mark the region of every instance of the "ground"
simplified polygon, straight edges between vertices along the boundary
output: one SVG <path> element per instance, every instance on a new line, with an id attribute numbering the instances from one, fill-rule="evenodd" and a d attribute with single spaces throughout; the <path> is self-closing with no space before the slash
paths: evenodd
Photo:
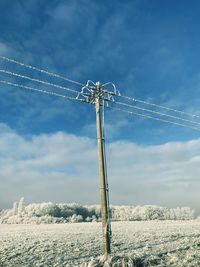
<path id="1" fill-rule="evenodd" d="M 101 223 L 94 222 L 92 223 L 58 224 L 38 225 L 0 225 L 0 237 L 1 241 L 0 248 L 0 266 L 18 267 L 31 267 L 44 266 L 48 267 L 55 266 L 63 267 L 88 266 L 98 266 L 98 257 L 101 253 Z M 200 221 L 155 221 L 133 222 L 112 222 L 112 257 L 113 266 L 120 266 L 113 263 L 120 262 L 122 257 L 126 262 L 126 266 L 161 266 L 200 267 Z"/>

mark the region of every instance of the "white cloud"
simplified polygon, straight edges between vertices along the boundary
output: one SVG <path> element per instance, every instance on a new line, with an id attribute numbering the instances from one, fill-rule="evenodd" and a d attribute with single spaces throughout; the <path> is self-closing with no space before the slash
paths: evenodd
<path id="1" fill-rule="evenodd" d="M 113 190 L 113 198 L 117 198 L 118 194 L 119 204 L 121 201 L 130 203 L 137 202 L 174 206 L 181 205 L 189 205 L 198 209 L 200 183 L 198 176 L 200 159 L 199 156 L 200 140 L 194 140 L 187 142 L 176 142 L 155 146 L 143 147 L 127 142 L 118 142 L 110 145 L 110 181 L 115 190 Z"/>
<path id="2" fill-rule="evenodd" d="M 4 124 L 0 124 L 0 180 L 1 184 L 0 195 L 0 201 L 1 205 L 10 205 L 11 202 L 23 195 L 28 202 L 33 201 L 55 201 L 59 202 L 64 201 L 68 202 L 95 203 L 99 202 L 99 194 L 98 190 L 99 184 L 98 174 L 96 141 L 86 137 L 81 137 L 61 132 L 53 134 L 44 134 L 32 137 L 28 139 L 21 136 Z M 200 140 L 192 140 L 188 142 L 177 142 L 154 146 L 143 147 L 130 142 L 120 141 L 111 143 L 107 145 L 108 169 L 111 198 L 112 204 L 155 204 L 169 206 L 187 205 L 192 207 L 198 209 L 200 184 L 199 176 L 200 150 Z"/>

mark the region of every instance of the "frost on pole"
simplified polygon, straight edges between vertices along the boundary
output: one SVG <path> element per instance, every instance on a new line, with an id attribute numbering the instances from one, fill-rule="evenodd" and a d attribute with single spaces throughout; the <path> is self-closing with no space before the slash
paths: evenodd
<path id="1" fill-rule="evenodd" d="M 109 101 L 114 101 L 114 96 L 119 95 L 119 93 L 115 87 L 112 83 L 107 83 L 105 85 L 106 86 L 110 84 L 113 87 L 113 91 L 109 91 L 105 89 L 103 84 L 102 86 L 99 81 L 95 83 L 92 81 L 88 80 L 87 84 L 82 88 L 81 92 L 77 95 L 77 99 L 81 100 L 81 101 L 89 103 L 95 105 L 96 113 L 97 140 L 98 150 L 98 165 L 99 169 L 100 189 L 101 214 L 102 220 L 102 253 L 107 259 L 111 252 L 111 228 L 109 212 L 110 211 L 109 204 L 109 195 L 107 175 L 106 164 L 105 146 L 104 125 L 104 120 L 102 120 L 102 115 L 104 115 L 104 105 L 108 106 Z"/>

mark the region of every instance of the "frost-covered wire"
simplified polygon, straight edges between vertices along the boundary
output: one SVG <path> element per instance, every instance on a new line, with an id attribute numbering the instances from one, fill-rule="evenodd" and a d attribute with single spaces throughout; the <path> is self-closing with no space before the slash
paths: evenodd
<path id="1" fill-rule="evenodd" d="M 171 115 L 156 111 L 144 108 L 138 106 L 132 105 L 125 103 L 117 101 L 114 101 L 115 103 L 116 104 L 132 108 L 139 110 L 148 112 L 158 115 L 168 117 L 174 119 L 183 121 L 189 123 L 196 125 L 200 125 L 200 122 L 197 122 L 186 119 L 179 117 Z"/>
<path id="2" fill-rule="evenodd" d="M 0 72 L 3 73 L 17 77 L 39 83 L 50 86 L 60 89 L 76 93 L 79 93 L 79 91 L 66 87 L 62 86 L 52 83 L 37 79 L 33 78 L 29 76 L 22 75 L 18 73 L 12 72 L 2 69 L 0 69 Z"/>
<path id="3" fill-rule="evenodd" d="M 49 91 L 36 88 L 28 86 L 23 85 L 21 84 L 9 82 L 4 80 L 0 80 L 0 83 L 13 86 L 16 87 L 22 88 L 27 90 L 39 92 L 41 93 L 55 96 L 60 97 L 71 100 L 75 100 L 81 102 L 82 102 L 81 100 L 68 96 Z"/>
<path id="4" fill-rule="evenodd" d="M 85 85 L 81 83 L 70 79 L 61 75 L 53 73 L 43 69 L 41 69 L 37 67 L 27 64 L 21 62 L 14 59 L 11 59 L 7 57 L 3 56 L 0 55 L 0 59 L 5 60 L 11 63 L 13 63 L 24 67 L 37 71 L 41 73 L 47 74 L 47 75 L 62 79 L 63 80 L 76 84 L 82 86 L 83 86 Z"/>
<path id="5" fill-rule="evenodd" d="M 195 127 L 193 127 L 183 124 L 175 122 L 170 121 L 168 120 L 162 119 L 148 115 L 138 113 L 126 110 L 120 108 L 112 107 L 111 106 L 108 108 L 115 110 L 131 114 L 132 115 L 140 116 L 146 118 L 148 118 L 154 120 L 163 122 L 179 126 L 187 128 L 198 131 L 200 131 L 200 129 Z"/>
<path id="6" fill-rule="evenodd" d="M 111 85 L 112 86 L 114 90 L 114 94 L 118 96 L 122 96 L 121 95 L 119 91 L 118 89 L 117 91 L 115 84 L 111 82 L 108 82 L 102 85 L 102 87 L 104 87 L 108 85 Z M 110 91 L 109 93 L 111 93 Z M 107 91 L 107 90 L 106 89 L 106 91 Z"/>
<path id="7" fill-rule="evenodd" d="M 126 96 L 121 95 L 119 96 L 130 101 L 141 103 L 155 107 L 161 108 L 166 110 L 174 112 L 185 115 L 193 117 L 200 118 L 200 115 L 196 115 L 196 114 L 189 113 L 175 109 L 160 105 L 146 101 L 134 98 L 133 98 Z"/>

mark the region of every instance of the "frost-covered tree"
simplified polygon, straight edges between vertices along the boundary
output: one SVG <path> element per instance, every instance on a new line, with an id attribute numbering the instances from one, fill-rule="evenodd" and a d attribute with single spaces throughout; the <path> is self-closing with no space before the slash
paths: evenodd
<path id="1" fill-rule="evenodd" d="M 13 208 L 11 209 L 1 211 L 0 216 L 0 223 L 33 223 L 37 224 L 44 223 L 55 223 L 78 222 L 86 221 L 89 222 L 95 221 L 97 222 L 101 221 L 100 205 L 82 206 L 78 204 L 74 203 L 65 203 L 55 204 L 51 202 L 35 203 L 30 204 L 25 206 L 24 202 L 24 198 L 21 198 L 18 205 L 17 205 L 16 201 L 13 205 Z M 145 205 L 143 206 L 111 206 L 111 220 L 116 221 L 124 221 L 147 220 L 189 220 L 194 219 L 194 212 L 191 208 L 187 207 L 177 208 L 171 208 L 161 207 L 153 205 Z"/>
<path id="2" fill-rule="evenodd" d="M 22 215 L 23 214 L 25 210 L 24 197 L 23 197 L 19 200 L 18 209 L 18 215 Z"/>
<path id="3" fill-rule="evenodd" d="M 75 223 L 78 222 L 82 222 L 83 220 L 83 219 L 82 215 L 79 215 L 73 214 L 72 217 L 71 216 L 69 222 Z"/>
<path id="4" fill-rule="evenodd" d="M 17 202 L 14 202 L 13 205 L 13 215 L 17 215 L 18 213 L 18 211 Z"/>

